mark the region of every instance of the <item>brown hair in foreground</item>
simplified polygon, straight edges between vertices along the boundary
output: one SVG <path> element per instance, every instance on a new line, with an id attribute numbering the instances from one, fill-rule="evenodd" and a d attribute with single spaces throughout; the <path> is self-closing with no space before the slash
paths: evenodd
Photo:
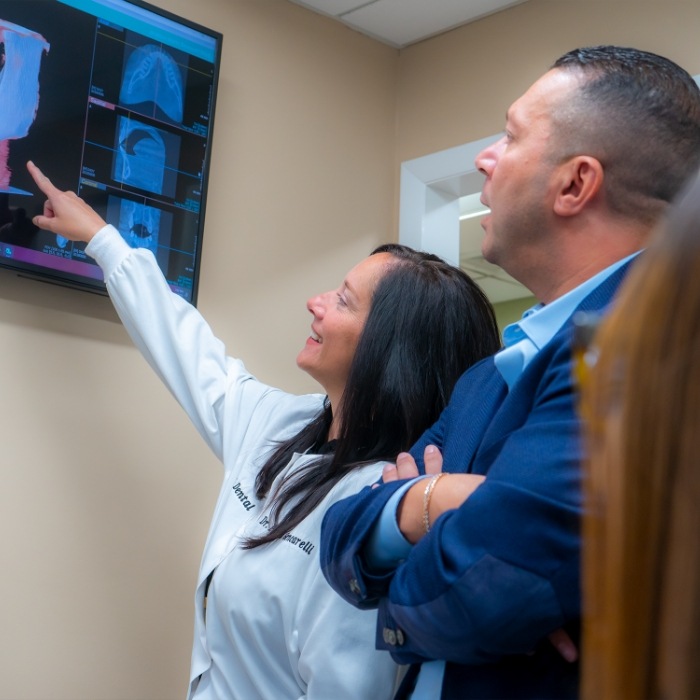
<path id="1" fill-rule="evenodd" d="M 582 402 L 589 459 L 586 487 L 589 509 L 584 521 L 584 624 L 582 697 L 587 700 L 656 698 L 677 699 L 700 698 L 700 419 L 700 175 L 696 175 L 670 210 L 650 245 L 631 272 L 612 311 L 595 338 L 599 358 L 583 391 Z"/>

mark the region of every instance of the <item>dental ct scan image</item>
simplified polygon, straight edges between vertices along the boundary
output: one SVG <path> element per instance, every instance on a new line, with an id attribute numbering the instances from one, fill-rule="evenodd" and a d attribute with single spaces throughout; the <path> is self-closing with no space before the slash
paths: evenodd
<path id="1" fill-rule="evenodd" d="M 44 0 L 38 13 L 35 0 L 10 0 L 0 3 L 0 266 L 31 276 L 104 294 L 105 290 L 100 269 L 84 252 L 84 245 L 37 229 L 31 220 L 44 204 L 24 165 L 33 159 L 60 189 L 74 190 L 116 228 L 131 246 L 152 249 L 173 291 L 195 304 L 221 40 L 222 36 L 135 0 Z"/>

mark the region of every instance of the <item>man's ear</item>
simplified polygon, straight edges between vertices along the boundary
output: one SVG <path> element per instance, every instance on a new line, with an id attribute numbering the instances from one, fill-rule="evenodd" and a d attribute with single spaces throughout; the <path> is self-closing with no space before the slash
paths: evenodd
<path id="1" fill-rule="evenodd" d="M 561 166 L 558 175 L 558 189 L 554 205 L 554 212 L 561 216 L 573 216 L 579 214 L 600 192 L 603 182 L 604 174 L 602 165 L 597 159 L 590 156 L 575 156 Z"/>

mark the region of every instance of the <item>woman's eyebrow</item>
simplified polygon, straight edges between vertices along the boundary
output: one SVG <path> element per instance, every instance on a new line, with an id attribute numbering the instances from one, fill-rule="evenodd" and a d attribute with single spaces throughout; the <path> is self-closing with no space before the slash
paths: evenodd
<path id="1" fill-rule="evenodd" d="M 352 284 L 346 278 L 343 283 L 344 288 L 348 294 L 348 301 L 357 306 L 360 302 L 360 297 L 356 288 L 354 288 Z"/>

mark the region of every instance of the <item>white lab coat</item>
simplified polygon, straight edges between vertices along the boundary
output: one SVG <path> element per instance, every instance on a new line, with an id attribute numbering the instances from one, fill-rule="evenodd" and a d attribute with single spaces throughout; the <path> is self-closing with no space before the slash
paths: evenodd
<path id="1" fill-rule="evenodd" d="M 254 479 L 274 443 L 293 435 L 321 411 L 322 395 L 295 396 L 265 385 L 250 375 L 240 361 L 226 356 L 225 349 L 195 308 L 170 291 L 150 251 L 130 249 L 115 229 L 108 225 L 88 244 L 87 251 L 102 267 L 111 299 L 134 342 L 189 415 L 201 435 L 224 464 L 224 478 L 202 558 L 195 596 L 194 638 L 188 698 L 195 700 L 278 700 L 302 698 L 327 700 L 391 698 L 399 670 L 386 652 L 374 649 L 376 613 L 356 610 L 333 592 L 320 571 L 318 554 L 321 519 L 330 504 L 378 480 L 382 464 L 354 471 L 340 482 L 313 513 L 281 540 L 252 550 L 243 550 L 240 545 L 243 536 L 264 532 L 267 517 L 266 504 L 255 497 Z M 314 455 L 296 455 L 285 469 L 284 475 L 305 465 Z M 212 572 L 205 619 L 204 600 L 205 582 Z"/>

